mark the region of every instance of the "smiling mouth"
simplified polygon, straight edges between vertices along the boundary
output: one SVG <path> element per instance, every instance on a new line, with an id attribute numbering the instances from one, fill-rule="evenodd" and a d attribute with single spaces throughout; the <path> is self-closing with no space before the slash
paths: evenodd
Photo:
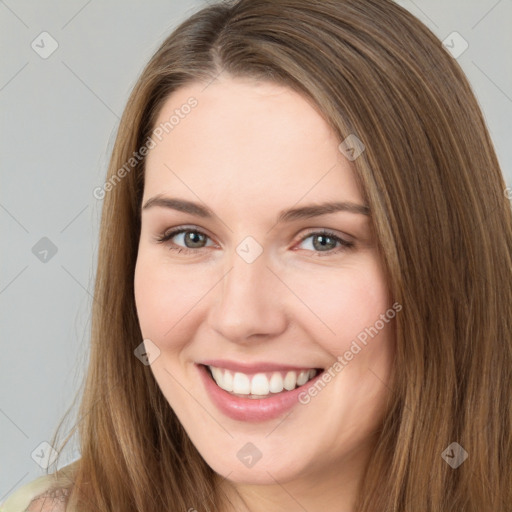
<path id="1" fill-rule="evenodd" d="M 262 399 L 269 398 L 278 394 L 293 390 L 306 384 L 312 379 L 325 370 L 319 368 L 315 368 L 300 370 L 289 370 L 253 373 L 253 374 L 232 371 L 227 369 L 208 365 L 202 365 L 215 383 L 222 389 L 234 396 L 253 399 Z"/>

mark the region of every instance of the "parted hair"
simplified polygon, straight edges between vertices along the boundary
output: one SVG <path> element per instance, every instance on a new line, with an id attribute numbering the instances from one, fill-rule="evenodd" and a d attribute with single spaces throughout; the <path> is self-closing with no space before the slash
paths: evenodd
<path id="1" fill-rule="evenodd" d="M 512 214 L 504 180 L 480 107 L 460 66 L 431 31 L 406 10 L 390 0 L 243 0 L 212 4 L 191 15 L 166 38 L 147 64 L 131 93 L 118 128 L 106 179 L 112 179 L 152 133 L 165 100 L 180 87 L 195 82 L 210 83 L 221 74 L 275 82 L 299 92 L 317 109 L 341 141 L 352 134 L 364 143 L 365 151 L 352 163 L 369 212 L 392 297 L 404 307 L 396 319 L 396 349 L 389 409 L 358 492 L 356 512 L 503 512 L 512 510 Z M 226 508 L 216 475 L 199 454 L 161 392 L 149 368 L 133 355 L 142 340 L 134 298 L 134 274 L 139 236 L 145 159 L 141 159 L 103 198 L 91 330 L 90 358 L 75 426 L 60 447 L 60 451 L 76 432 L 80 446 L 80 458 L 60 471 L 71 483 L 67 510 L 90 512 L 218 511 Z M 459 467 L 453 468 L 441 454 L 453 443 L 458 443 L 469 456 Z"/>

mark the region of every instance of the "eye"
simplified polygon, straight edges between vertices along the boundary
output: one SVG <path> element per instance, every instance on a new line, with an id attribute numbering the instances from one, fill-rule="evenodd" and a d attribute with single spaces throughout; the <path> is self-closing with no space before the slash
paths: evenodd
<path id="1" fill-rule="evenodd" d="M 157 243 L 166 243 L 171 241 L 174 237 L 183 234 L 182 240 L 186 244 L 185 248 L 174 243 L 168 243 L 168 248 L 179 253 L 183 252 L 187 253 L 191 253 L 206 246 L 202 244 L 210 237 L 204 233 L 198 230 L 190 228 L 179 228 L 168 232 L 167 232 L 156 238 Z"/>
<path id="2" fill-rule="evenodd" d="M 310 233 L 301 239 L 301 243 L 311 238 L 312 240 L 312 246 L 316 256 L 322 257 L 335 254 L 353 248 L 355 244 L 341 238 L 332 232 L 326 230 L 323 230 Z M 339 243 L 339 248 L 335 248 Z"/>
<path id="3" fill-rule="evenodd" d="M 209 238 L 206 234 L 199 230 L 190 228 L 182 227 L 164 233 L 156 238 L 157 243 L 167 244 L 169 249 L 178 252 L 192 253 L 207 246 L 206 243 Z M 343 239 L 331 232 L 326 230 L 311 232 L 300 240 L 300 244 L 311 238 L 313 251 L 316 256 L 332 255 L 354 247 L 354 243 Z M 179 235 L 185 235 L 181 237 L 185 247 L 178 245 L 171 240 Z"/>

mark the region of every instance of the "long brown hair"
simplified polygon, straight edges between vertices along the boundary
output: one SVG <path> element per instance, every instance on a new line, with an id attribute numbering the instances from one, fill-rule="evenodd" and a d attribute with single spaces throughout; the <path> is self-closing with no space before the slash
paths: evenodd
<path id="1" fill-rule="evenodd" d="M 79 433 L 81 458 L 71 465 L 74 483 L 69 504 L 70 510 L 101 511 L 219 510 L 221 500 L 216 487 L 216 475 L 198 453 L 154 380 L 150 370 L 133 355 L 142 338 L 135 309 L 133 280 L 140 229 L 140 209 L 144 183 L 144 158 L 125 166 L 153 132 L 161 106 L 173 91 L 190 82 L 204 81 L 205 87 L 221 73 L 271 81 L 293 88 L 311 101 L 342 141 L 352 133 L 364 143 L 366 150 L 353 163 L 368 206 L 393 297 L 404 309 L 396 318 L 396 355 L 391 404 L 358 494 L 357 512 L 463 511 L 472 512 L 512 510 L 512 257 L 512 215 L 501 171 L 479 106 L 462 70 L 433 34 L 409 12 L 389 0 L 244 0 L 207 6 L 184 22 L 166 39 L 145 68 L 132 93 L 120 123 L 105 185 L 92 318 L 90 363 L 75 431 Z M 469 455 L 459 467 L 453 468 L 441 454 L 454 442 Z"/>

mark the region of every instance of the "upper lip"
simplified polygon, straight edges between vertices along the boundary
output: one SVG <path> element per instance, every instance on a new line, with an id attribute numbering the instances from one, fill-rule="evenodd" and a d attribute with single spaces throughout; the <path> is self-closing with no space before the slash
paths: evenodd
<path id="1" fill-rule="evenodd" d="M 216 360 L 209 360 L 198 363 L 207 366 L 211 366 L 226 369 L 237 372 L 246 373 L 250 373 L 267 372 L 284 370 L 289 371 L 298 371 L 312 369 L 319 369 L 319 368 L 311 365 L 299 366 L 295 366 L 287 364 L 281 364 L 273 362 L 259 362 L 249 363 L 226 360 L 214 359 Z"/>

